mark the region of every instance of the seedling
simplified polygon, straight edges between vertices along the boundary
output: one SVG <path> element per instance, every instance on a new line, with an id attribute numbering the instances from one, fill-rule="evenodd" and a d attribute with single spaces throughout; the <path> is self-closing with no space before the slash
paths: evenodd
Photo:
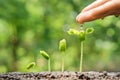
<path id="1" fill-rule="evenodd" d="M 82 68 L 83 60 L 83 51 L 84 43 L 86 35 L 86 34 L 90 34 L 95 30 L 92 28 L 87 28 L 85 31 L 82 26 L 81 29 L 79 31 L 74 29 L 69 29 L 68 34 L 71 35 L 77 35 L 80 41 L 80 49 L 81 47 L 80 51 L 81 53 L 80 58 L 80 62 L 79 71 L 82 72 Z"/>
<path id="2" fill-rule="evenodd" d="M 64 56 L 66 48 L 66 41 L 67 40 L 64 39 L 60 40 L 59 45 L 59 50 L 61 51 L 62 55 L 62 73 L 64 70 Z"/>
<path id="3" fill-rule="evenodd" d="M 35 66 L 35 62 L 32 62 L 28 64 L 26 68 L 29 70 L 30 69 L 34 67 Z"/>
<path id="4" fill-rule="evenodd" d="M 50 58 L 48 54 L 44 51 L 40 51 L 40 53 L 48 62 L 48 70 L 50 73 L 51 69 L 50 62 Z"/>

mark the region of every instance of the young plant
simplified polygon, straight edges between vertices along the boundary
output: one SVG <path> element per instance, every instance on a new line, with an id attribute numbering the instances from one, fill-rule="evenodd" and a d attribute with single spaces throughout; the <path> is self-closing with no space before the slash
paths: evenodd
<path id="1" fill-rule="evenodd" d="M 83 27 L 81 27 L 80 31 L 74 29 L 70 29 L 68 32 L 69 35 L 77 35 L 80 41 L 80 51 L 81 53 L 80 58 L 80 62 L 79 71 L 82 72 L 82 68 L 83 60 L 83 51 L 84 43 L 86 35 L 86 34 L 90 34 L 95 30 L 92 28 L 88 28 L 85 30 L 84 31 Z"/>
<path id="2" fill-rule="evenodd" d="M 48 62 L 48 70 L 50 73 L 51 69 L 50 62 L 50 58 L 48 54 L 44 51 L 40 51 L 40 53 Z"/>
<path id="3" fill-rule="evenodd" d="M 32 62 L 28 64 L 26 68 L 29 70 L 30 69 L 34 67 L 35 66 L 35 62 Z"/>
<path id="4" fill-rule="evenodd" d="M 62 73 L 64 70 L 64 56 L 66 48 L 66 41 L 67 40 L 64 39 L 60 40 L 59 45 L 59 50 L 61 51 L 62 55 Z"/>

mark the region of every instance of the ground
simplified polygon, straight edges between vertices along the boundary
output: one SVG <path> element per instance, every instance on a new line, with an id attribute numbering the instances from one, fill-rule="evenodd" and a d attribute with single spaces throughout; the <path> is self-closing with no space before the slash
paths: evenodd
<path id="1" fill-rule="evenodd" d="M 39 72 L 33 73 L 35 72 L 27 73 L 16 72 L 2 73 L 0 75 L 0 80 L 120 80 L 120 72 L 104 72 L 106 71 L 102 72 L 95 72 L 91 71 L 89 72 L 85 72 L 79 73 L 81 72 L 74 72 L 66 71 L 64 72 Z"/>

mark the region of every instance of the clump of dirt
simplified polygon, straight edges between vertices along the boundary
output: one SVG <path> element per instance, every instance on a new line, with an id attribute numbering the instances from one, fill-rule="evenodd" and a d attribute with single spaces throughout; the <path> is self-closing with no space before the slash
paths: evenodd
<path id="1" fill-rule="evenodd" d="M 14 72 L 4 73 L 0 74 L 0 80 L 120 80 L 120 72 L 91 72 L 93 71 L 89 72 L 81 72 L 83 73 L 77 72 L 72 72 L 67 71 L 63 72 L 41 72 L 33 73 L 35 72 L 27 73 Z"/>

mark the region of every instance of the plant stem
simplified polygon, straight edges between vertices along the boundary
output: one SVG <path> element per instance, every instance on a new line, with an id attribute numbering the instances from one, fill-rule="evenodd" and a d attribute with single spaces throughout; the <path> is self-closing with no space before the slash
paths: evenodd
<path id="1" fill-rule="evenodd" d="M 62 73 L 64 70 L 64 51 L 62 51 Z"/>
<path id="2" fill-rule="evenodd" d="M 81 42 L 81 49 L 80 62 L 80 72 L 82 72 L 82 68 L 83 60 L 83 43 L 85 42 L 81 41 L 80 44 Z"/>
<path id="3" fill-rule="evenodd" d="M 48 71 L 50 72 L 51 71 L 50 60 L 49 58 L 48 60 Z"/>

